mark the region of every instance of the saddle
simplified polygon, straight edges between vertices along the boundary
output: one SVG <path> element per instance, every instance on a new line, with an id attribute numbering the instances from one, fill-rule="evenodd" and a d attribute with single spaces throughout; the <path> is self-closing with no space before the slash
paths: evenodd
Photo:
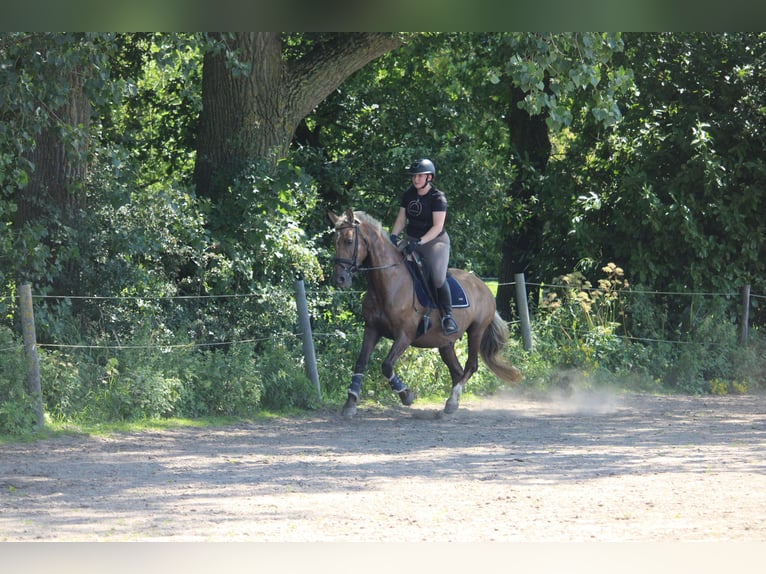
<path id="1" fill-rule="evenodd" d="M 431 309 L 436 309 L 438 306 L 435 295 L 432 294 L 431 273 L 426 263 L 422 261 L 419 263 L 409 258 L 407 260 L 407 267 L 413 279 L 416 296 L 421 306 Z M 470 307 L 470 303 L 463 288 L 457 280 L 448 272 L 446 277 L 450 287 L 452 308 L 465 308 Z"/>
<path id="2" fill-rule="evenodd" d="M 430 310 L 439 308 L 437 296 L 433 291 L 430 268 L 417 252 L 413 252 L 406 259 L 407 268 L 413 280 L 414 291 L 419 302 L 425 310 L 419 323 L 416 336 L 420 337 L 430 329 Z M 462 286 L 448 271 L 447 278 L 450 289 L 452 308 L 464 308 L 469 307 L 470 303 Z"/>

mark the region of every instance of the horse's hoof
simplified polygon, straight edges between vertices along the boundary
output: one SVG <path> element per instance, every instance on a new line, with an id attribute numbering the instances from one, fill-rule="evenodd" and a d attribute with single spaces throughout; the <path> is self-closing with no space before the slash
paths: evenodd
<path id="1" fill-rule="evenodd" d="M 414 393 L 408 388 L 398 393 L 401 401 L 404 406 L 408 406 L 412 405 L 416 397 Z"/>
<path id="2" fill-rule="evenodd" d="M 462 393 L 462 385 L 459 384 L 454 386 L 451 393 L 449 398 L 446 402 L 444 409 L 444 414 L 452 414 L 458 409 L 460 397 Z"/>
<path id="3" fill-rule="evenodd" d="M 341 412 L 342 417 L 349 419 L 353 418 L 357 411 L 356 405 L 357 401 L 355 397 L 349 394 L 346 402 Z"/>
<path id="4" fill-rule="evenodd" d="M 459 404 L 458 401 L 453 401 L 452 399 L 448 399 L 446 403 L 444 409 L 444 413 L 447 414 L 451 414 L 455 412 L 458 408 Z"/>

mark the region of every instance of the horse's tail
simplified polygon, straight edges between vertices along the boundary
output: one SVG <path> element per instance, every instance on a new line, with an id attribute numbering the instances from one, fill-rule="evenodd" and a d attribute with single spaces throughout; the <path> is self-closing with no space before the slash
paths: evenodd
<path id="1" fill-rule="evenodd" d="M 507 346 L 509 334 L 507 324 L 496 311 L 494 317 L 481 339 L 480 353 L 483 360 L 487 367 L 506 384 L 513 384 L 519 382 L 522 378 L 521 372 L 507 360 L 503 358 L 500 354 Z"/>

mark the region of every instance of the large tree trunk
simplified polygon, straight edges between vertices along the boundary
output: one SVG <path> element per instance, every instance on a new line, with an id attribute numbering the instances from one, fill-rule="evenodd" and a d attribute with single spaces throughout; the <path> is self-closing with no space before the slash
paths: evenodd
<path id="1" fill-rule="evenodd" d="M 515 274 L 528 272 L 530 263 L 535 253 L 539 250 L 541 234 L 541 223 L 532 200 L 536 194 L 536 179 L 544 173 L 550 156 L 551 148 L 545 114 L 530 116 L 527 112 L 518 108 L 517 103 L 523 99 L 525 95 L 520 89 L 513 87 L 508 115 L 512 157 L 518 168 L 518 175 L 508 192 L 525 205 L 526 217 L 516 225 L 504 226 L 502 241 L 502 257 L 496 303 L 498 311 L 504 319 L 511 320 L 514 314 L 512 304 L 514 293 L 513 283 Z"/>
<path id="2" fill-rule="evenodd" d="M 17 209 L 14 219 L 14 226 L 18 229 L 41 222 L 47 227 L 45 240 L 50 251 L 48 270 L 53 279 L 53 289 L 55 293 L 69 294 L 76 291 L 80 274 L 78 259 L 67 255 L 78 251 L 70 249 L 73 232 L 80 230 L 82 216 L 85 206 L 85 182 L 88 170 L 89 132 L 91 113 L 91 105 L 83 90 L 87 72 L 80 65 L 57 70 L 52 65 L 47 77 L 39 81 L 55 82 L 66 94 L 64 106 L 52 110 L 49 102 L 39 102 L 40 109 L 49 110 L 49 118 L 36 136 L 34 146 L 26 155 L 33 167 L 26 187 L 17 191 L 16 197 Z M 57 268 L 59 273 L 50 271 Z"/>
<path id="3" fill-rule="evenodd" d="M 280 143 L 284 138 L 279 134 L 277 102 L 283 100 L 281 49 L 278 33 L 238 33 L 221 39 L 235 55 L 242 67 L 233 68 L 229 65 L 227 52 L 223 49 L 208 53 L 204 56 L 202 86 L 202 112 L 199 125 L 195 177 L 197 193 L 217 201 L 234 179 L 243 172 L 248 163 L 259 157 L 266 157 L 270 150 L 281 154 Z"/>
<path id="4" fill-rule="evenodd" d="M 273 163 L 285 156 L 298 123 L 347 78 L 368 62 L 401 45 L 402 41 L 397 35 L 378 33 L 335 34 L 316 45 L 313 50 L 295 61 L 283 58 L 281 34 L 274 32 L 243 32 L 215 36 L 226 49 L 209 52 L 205 57 L 203 67 L 202 101 L 203 107 L 199 126 L 195 178 L 198 194 L 219 203 L 228 187 L 252 163 L 263 160 Z M 235 55 L 238 65 L 231 66 L 231 54 Z"/>

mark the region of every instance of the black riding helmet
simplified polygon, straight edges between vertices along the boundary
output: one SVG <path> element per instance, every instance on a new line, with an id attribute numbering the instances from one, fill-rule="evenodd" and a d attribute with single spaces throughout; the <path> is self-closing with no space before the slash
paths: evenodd
<path id="1" fill-rule="evenodd" d="M 416 160 L 412 163 L 407 171 L 408 175 L 425 174 L 431 174 L 433 180 L 435 177 L 435 167 L 433 163 L 430 159 L 425 158 Z"/>

